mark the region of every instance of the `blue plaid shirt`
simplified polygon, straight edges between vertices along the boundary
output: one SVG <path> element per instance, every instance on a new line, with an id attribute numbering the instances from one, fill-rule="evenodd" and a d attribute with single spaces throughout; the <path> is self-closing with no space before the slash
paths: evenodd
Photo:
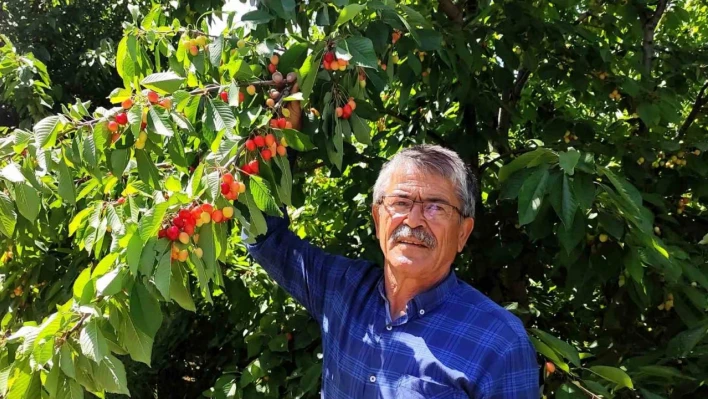
<path id="1" fill-rule="evenodd" d="M 526 399 L 539 397 L 539 370 L 535 352 L 520 320 L 469 285 L 459 280 L 453 271 L 435 287 L 418 295 L 407 304 L 406 315 L 392 321 L 384 289 L 382 268 L 370 262 L 329 254 L 289 231 L 289 218 L 267 217 L 268 233 L 248 248 L 255 260 L 262 265 L 272 278 L 309 310 L 320 326 L 323 340 L 323 398 L 397 398 L 408 399 L 429 398 Z"/>

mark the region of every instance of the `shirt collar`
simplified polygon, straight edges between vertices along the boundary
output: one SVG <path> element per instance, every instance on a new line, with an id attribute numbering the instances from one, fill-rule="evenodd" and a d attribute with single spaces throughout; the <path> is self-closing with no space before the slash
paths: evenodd
<path id="1" fill-rule="evenodd" d="M 415 296 L 407 305 L 407 314 L 410 316 L 417 313 L 420 317 L 431 311 L 439 305 L 446 299 L 447 295 L 455 289 L 458 284 L 457 278 L 455 273 L 452 269 L 449 274 L 441 281 L 433 287 Z M 384 282 L 385 278 L 382 276 L 377 288 L 383 299 L 388 303 L 385 292 Z"/>

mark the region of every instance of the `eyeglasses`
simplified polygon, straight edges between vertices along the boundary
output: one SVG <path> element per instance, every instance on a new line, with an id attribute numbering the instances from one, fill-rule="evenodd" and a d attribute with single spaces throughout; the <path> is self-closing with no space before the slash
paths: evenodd
<path id="1" fill-rule="evenodd" d="M 422 206 L 423 214 L 426 220 L 433 221 L 442 221 L 450 219 L 453 215 L 453 211 L 456 211 L 460 216 L 464 216 L 460 209 L 448 203 L 436 200 L 422 201 L 418 201 L 403 197 L 397 196 L 384 196 L 380 202 L 384 205 L 388 212 L 396 216 L 400 216 L 409 214 L 416 203 L 420 203 Z"/>

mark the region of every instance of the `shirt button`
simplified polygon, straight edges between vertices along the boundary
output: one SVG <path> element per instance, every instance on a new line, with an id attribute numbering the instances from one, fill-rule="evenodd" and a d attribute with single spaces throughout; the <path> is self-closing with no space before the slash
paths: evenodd
<path id="1" fill-rule="evenodd" d="M 373 375 L 372 374 L 369 378 L 369 381 L 373 383 L 376 381 L 376 377 Z"/>
<path id="2" fill-rule="evenodd" d="M 391 325 L 387 325 L 386 328 L 389 332 L 390 331 L 392 330 L 392 326 Z"/>
<path id="3" fill-rule="evenodd" d="M 425 310 L 424 309 L 420 309 L 419 313 L 421 316 L 425 314 Z"/>

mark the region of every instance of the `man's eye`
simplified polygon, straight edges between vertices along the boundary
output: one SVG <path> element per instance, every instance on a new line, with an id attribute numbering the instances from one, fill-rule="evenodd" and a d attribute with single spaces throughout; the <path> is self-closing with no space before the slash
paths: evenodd
<path id="1" fill-rule="evenodd" d="M 394 205 L 397 206 L 407 206 L 408 204 L 408 202 L 404 201 L 398 201 L 394 202 Z"/>
<path id="2" fill-rule="evenodd" d="M 433 203 L 428 205 L 428 209 L 431 211 L 437 212 L 442 211 L 444 210 L 444 206 L 440 204 L 437 204 Z"/>

